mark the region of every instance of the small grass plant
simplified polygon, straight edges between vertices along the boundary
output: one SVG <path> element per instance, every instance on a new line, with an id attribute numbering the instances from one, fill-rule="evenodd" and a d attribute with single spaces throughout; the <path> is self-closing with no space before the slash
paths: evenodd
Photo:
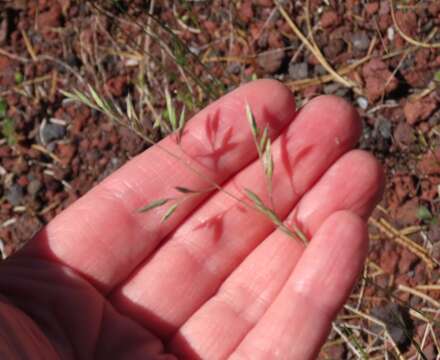
<path id="1" fill-rule="evenodd" d="M 159 46 L 161 57 L 157 57 L 127 36 L 126 48 L 116 49 L 122 58 L 129 52 L 131 58 L 141 59 L 139 74 L 132 90 L 122 101 L 116 101 L 102 92 L 100 84 L 91 84 L 81 90 L 66 91 L 62 92 L 68 99 L 81 103 L 103 114 L 116 123 L 133 131 L 149 145 L 161 146 L 154 135 L 154 131 L 159 132 L 159 137 L 170 135 L 180 144 L 188 117 L 199 108 L 223 94 L 227 86 L 213 74 L 202 58 L 193 52 L 182 40 L 171 24 L 164 24 L 148 7 L 131 12 L 124 1 L 112 1 L 119 10 L 113 11 L 108 0 L 92 4 L 99 14 L 110 18 L 117 23 L 126 21 L 139 27 L 151 46 Z M 384 274 L 377 264 L 367 261 L 363 274 L 343 313 L 333 324 L 333 336 L 324 347 L 323 358 L 327 358 L 324 352 L 334 344 L 344 343 L 349 351 L 347 358 L 374 359 L 389 358 L 406 359 L 390 334 L 389 326 L 370 314 L 365 289 L 370 286 L 388 303 L 397 303 L 404 307 L 413 318 L 426 324 L 426 337 L 431 336 L 438 347 L 438 340 L 433 329 L 440 326 L 433 307 L 414 306 L 399 297 L 400 292 L 406 292 L 421 299 L 427 304 L 432 303 L 432 298 L 421 291 L 438 290 L 434 285 L 424 285 L 420 288 L 412 289 L 401 287 L 393 291 L 386 286 L 379 285 L 376 279 Z M 262 168 L 262 175 L 265 179 L 269 201 L 265 203 L 252 189 L 242 188 L 242 198 L 228 192 L 195 168 L 177 153 L 172 153 L 166 148 L 162 148 L 170 157 L 183 162 L 186 168 L 209 182 L 208 189 L 190 189 L 178 186 L 174 188 L 175 195 L 168 198 L 156 199 L 136 210 L 143 214 L 161 207 L 167 208 L 160 221 L 167 222 L 187 199 L 215 190 L 224 192 L 248 208 L 260 212 L 281 231 L 306 245 L 308 241 L 300 229 L 286 226 L 275 211 L 273 196 L 273 175 L 275 170 L 272 154 L 272 145 L 267 128 L 260 128 L 251 107 L 247 105 L 242 110 L 246 116 Z M 273 11 L 277 11 L 308 50 L 317 58 L 328 74 L 318 79 L 301 80 L 306 84 L 333 80 L 359 94 L 363 93 L 362 84 L 351 79 L 348 74 L 371 58 L 371 54 L 341 69 L 332 68 L 313 38 L 314 27 L 312 27 L 307 1 L 304 24 L 293 22 L 289 4 L 275 0 Z M 377 220 L 372 218 L 369 222 L 370 226 L 392 241 L 418 256 L 431 269 L 435 268 L 427 251 L 409 238 L 412 229 L 398 230 L 381 218 Z M 173 11 L 177 22 L 190 31 L 196 31 L 200 26 L 200 20 L 191 14 L 191 3 L 183 0 L 174 5 L 181 11 Z M 403 323 L 404 332 L 411 342 L 416 352 L 416 359 L 426 359 L 423 353 L 424 339 L 412 337 Z M 421 207 L 417 214 L 423 223 L 420 232 L 436 218 L 427 207 Z M 419 47 L 436 48 L 437 44 L 423 42 L 404 36 L 412 51 Z M 151 84 L 153 71 L 149 67 L 155 65 L 154 71 L 166 74 L 162 83 Z M 397 23 L 395 17 L 395 8 L 399 7 L 395 1 L 387 0 L 391 6 L 393 24 Z M 205 78 L 198 77 L 194 63 L 204 69 Z M 152 127 L 145 126 L 145 117 L 153 118 Z M 406 49 L 392 52 L 385 56 L 399 56 Z M 439 71 L 433 76 L 436 83 L 440 81 Z M 358 319 L 360 325 L 353 325 L 352 318 Z M 379 326 L 380 330 L 372 328 Z"/>

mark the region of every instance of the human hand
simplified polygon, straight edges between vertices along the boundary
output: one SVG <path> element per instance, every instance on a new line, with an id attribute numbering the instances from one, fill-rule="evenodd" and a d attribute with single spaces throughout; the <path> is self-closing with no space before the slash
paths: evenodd
<path id="1" fill-rule="evenodd" d="M 329 331 L 333 319 L 349 294 L 366 257 L 368 238 L 365 221 L 380 197 L 382 185 L 382 170 L 376 160 L 367 153 L 352 149 L 362 129 L 355 110 L 341 99 L 326 96 L 314 99 L 296 115 L 293 97 L 285 87 L 274 81 L 262 80 L 243 86 L 205 109 L 189 122 L 179 146 L 171 135 L 159 145 L 182 159 L 171 158 L 156 145 L 131 161 L 58 216 L 23 249 L 0 265 L 0 293 L 4 294 L 0 306 L 0 352 L 5 358 L 120 359 L 165 359 L 172 358 L 205 359 L 312 359 L 316 356 Z M 250 104 L 260 128 L 268 125 L 273 143 L 274 172 L 272 197 L 277 214 L 289 224 L 297 224 L 311 240 L 307 248 L 278 230 L 260 213 L 244 206 L 236 198 L 249 202 L 242 190 L 248 187 L 267 202 L 266 183 L 244 110 L 246 103 Z M 199 190 L 211 187 L 207 177 L 220 184 L 228 192 L 212 191 L 188 197 L 166 222 L 161 222 L 166 206 L 141 214 L 136 210 L 154 200 L 179 196 L 176 186 Z M 206 174 L 205 179 L 194 172 Z"/>

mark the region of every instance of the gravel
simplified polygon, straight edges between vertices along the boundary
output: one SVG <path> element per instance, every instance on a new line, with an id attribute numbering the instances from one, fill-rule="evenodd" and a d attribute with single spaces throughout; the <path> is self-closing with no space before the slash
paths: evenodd
<path id="1" fill-rule="evenodd" d="M 21 204 L 24 198 L 24 192 L 23 188 L 19 185 L 17 184 L 13 184 L 8 188 L 6 192 L 6 196 L 5 196 L 9 203 L 13 206 L 17 206 Z"/>
<path id="2" fill-rule="evenodd" d="M 41 134 L 42 139 L 41 139 L 44 144 L 47 144 L 53 141 L 62 139 L 65 135 L 66 131 L 65 127 L 59 124 L 56 124 L 48 122 L 48 123 L 43 124 L 42 127 L 40 134 Z"/>
<path id="3" fill-rule="evenodd" d="M 35 179 L 30 182 L 27 187 L 27 191 L 32 197 L 36 196 L 39 191 L 40 191 L 42 187 L 42 183 L 37 179 Z"/>
<path id="4" fill-rule="evenodd" d="M 413 332 L 413 325 L 409 317 L 408 311 L 400 305 L 392 303 L 390 303 L 384 306 L 379 306 L 372 309 L 371 314 L 378 319 L 385 323 L 387 330 L 394 341 L 401 351 L 403 351 L 410 345 Z M 376 329 L 380 331 L 382 329 Z"/>
<path id="5" fill-rule="evenodd" d="M 351 37 L 351 40 L 353 47 L 359 50 L 366 50 L 368 49 L 370 44 L 370 40 L 366 31 L 358 31 L 354 33 L 353 33 Z"/>
<path id="6" fill-rule="evenodd" d="M 289 70 L 289 76 L 294 80 L 298 80 L 305 79 L 309 77 L 309 72 L 308 65 L 305 61 L 301 63 L 291 63 L 290 62 L 288 72 Z"/>

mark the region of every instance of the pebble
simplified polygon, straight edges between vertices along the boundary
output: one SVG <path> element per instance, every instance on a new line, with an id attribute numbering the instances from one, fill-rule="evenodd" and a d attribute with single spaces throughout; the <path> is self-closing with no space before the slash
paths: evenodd
<path id="1" fill-rule="evenodd" d="M 277 50 L 273 50 L 265 52 L 262 53 L 258 55 L 257 60 L 259 66 L 260 66 L 266 71 L 271 74 L 277 73 L 280 68 L 281 68 L 283 61 L 285 57 L 285 53 L 284 50 L 278 49 Z"/>
<path id="2" fill-rule="evenodd" d="M 338 83 L 332 83 L 324 86 L 323 89 L 324 93 L 328 95 L 335 94 L 340 87 L 341 85 Z"/>
<path id="3" fill-rule="evenodd" d="M 22 187 L 18 184 L 14 184 L 9 187 L 6 192 L 6 196 L 5 196 L 9 203 L 13 206 L 17 206 L 21 204 L 23 200 L 24 196 L 24 192 Z"/>
<path id="4" fill-rule="evenodd" d="M 432 243 L 440 243 L 440 224 L 431 224 L 427 233 L 427 235 L 429 239 Z"/>
<path id="5" fill-rule="evenodd" d="M 358 31 L 354 33 L 353 33 L 351 37 L 351 41 L 353 45 L 353 47 L 359 50 L 366 50 L 369 48 L 370 40 L 366 31 Z"/>
<path id="6" fill-rule="evenodd" d="M 41 139 L 44 144 L 47 144 L 55 140 L 58 140 L 64 137 L 66 133 L 66 131 L 65 127 L 61 125 L 48 122 L 43 125 L 40 133 L 42 138 L 43 139 Z"/>
<path id="7" fill-rule="evenodd" d="M 388 40 L 393 41 L 395 37 L 395 32 L 393 27 L 388 27 L 387 30 L 387 36 Z"/>
<path id="8" fill-rule="evenodd" d="M 416 101 L 407 100 L 404 106 L 404 111 L 405 117 L 409 125 L 413 125 L 420 121 L 426 120 L 433 112 L 438 106 L 436 99 L 432 97 L 426 97 Z"/>
<path id="9" fill-rule="evenodd" d="M 356 97 L 356 102 L 358 105 L 362 110 L 366 110 L 368 108 L 369 102 L 368 104 L 368 99 L 364 97 L 358 97 L 357 99 Z"/>
<path id="10" fill-rule="evenodd" d="M 409 317 L 407 310 L 401 306 L 397 304 L 392 303 L 388 303 L 387 305 L 373 308 L 371 312 L 372 315 L 383 322 L 384 322 L 391 337 L 399 348 L 401 350 L 405 349 L 411 342 L 411 338 L 413 334 L 413 325 Z M 378 329 L 379 331 L 382 329 Z"/>
<path id="11" fill-rule="evenodd" d="M 27 191 L 31 196 L 35 197 L 42 187 L 42 183 L 37 179 L 33 179 L 28 185 L 27 187 Z"/>
<path id="12" fill-rule="evenodd" d="M 406 147 L 413 143 L 414 142 L 416 138 L 414 134 L 413 129 L 407 122 L 403 121 L 400 121 L 394 131 L 394 139 L 397 144 L 401 147 Z"/>
<path id="13" fill-rule="evenodd" d="M 332 10 L 327 10 L 329 11 L 324 12 L 321 17 L 320 20 L 320 25 L 324 28 L 326 28 L 332 26 L 336 26 L 340 23 L 340 19 L 339 15 L 336 11 Z"/>
<path id="14" fill-rule="evenodd" d="M 440 262 L 440 242 L 437 242 L 432 246 L 431 253 L 432 258 L 438 262 Z"/>
<path id="15" fill-rule="evenodd" d="M 305 61 L 301 63 L 291 63 L 290 62 L 288 72 L 289 70 L 289 76 L 294 80 L 299 80 L 308 78 L 309 72 L 308 65 Z"/>
<path id="16" fill-rule="evenodd" d="M 392 129 L 392 125 L 390 121 L 388 119 L 382 118 L 377 121 L 377 131 L 383 138 L 387 139 L 391 138 Z"/>
<path id="17" fill-rule="evenodd" d="M 242 68 L 241 64 L 236 62 L 231 62 L 227 67 L 226 71 L 230 74 L 238 75 L 241 72 Z"/>

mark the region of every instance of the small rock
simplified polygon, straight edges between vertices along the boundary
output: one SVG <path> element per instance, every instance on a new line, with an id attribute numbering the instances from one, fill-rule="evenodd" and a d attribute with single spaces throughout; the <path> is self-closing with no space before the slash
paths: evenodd
<path id="1" fill-rule="evenodd" d="M 353 47 L 359 50 L 366 50 L 369 48 L 370 40 L 366 31 L 358 31 L 354 33 L 353 33 L 351 37 L 351 41 L 353 45 Z"/>
<path id="2" fill-rule="evenodd" d="M 324 28 L 326 28 L 339 25 L 339 24 L 341 20 L 338 13 L 336 11 L 332 10 L 327 10 L 329 11 L 324 12 L 321 17 L 320 20 L 320 25 Z"/>
<path id="3" fill-rule="evenodd" d="M 262 67 L 265 71 L 271 74 L 275 73 L 280 69 L 282 64 L 285 57 L 285 51 L 280 49 L 280 50 L 264 52 L 258 55 L 257 60 L 258 65 Z"/>
<path id="4" fill-rule="evenodd" d="M 38 193 L 42 187 L 42 184 L 38 179 L 34 179 L 28 184 L 27 189 L 28 194 L 29 194 L 33 197 L 35 197 Z"/>
<path id="5" fill-rule="evenodd" d="M 385 323 L 387 330 L 394 341 L 401 351 L 405 351 L 411 343 L 414 330 L 413 324 L 411 320 L 407 309 L 397 304 L 391 303 L 386 304 L 388 305 L 372 308 L 371 315 Z"/>
<path id="6" fill-rule="evenodd" d="M 417 88 L 425 88 L 429 84 L 432 79 L 432 74 L 430 71 L 426 71 L 426 69 L 414 69 L 414 67 L 411 68 L 409 65 L 407 68 L 405 64 L 405 70 L 401 72 L 406 82 L 411 86 Z"/>
<path id="7" fill-rule="evenodd" d="M 337 93 L 335 92 L 342 86 L 338 83 L 329 83 L 331 84 L 324 85 L 323 90 L 325 94 L 330 95 Z"/>
<path id="8" fill-rule="evenodd" d="M 26 240 L 31 239 L 35 234 L 38 230 L 40 230 L 43 224 L 41 222 L 36 216 L 32 216 L 28 214 L 24 214 L 18 218 L 15 229 L 14 233 L 16 238 Z"/>
<path id="9" fill-rule="evenodd" d="M 390 10 L 390 8 L 389 1 L 385 0 L 382 0 L 381 2 L 380 0 L 379 15 L 385 15 L 389 14 Z"/>
<path id="10" fill-rule="evenodd" d="M 320 64 L 316 65 L 314 65 L 314 71 L 317 75 L 321 76 L 324 75 L 325 75 L 329 72 Z"/>
<path id="11" fill-rule="evenodd" d="M 15 71 L 16 63 L 8 57 L 0 55 L 0 85 L 7 86 L 11 85 L 15 85 Z"/>
<path id="12" fill-rule="evenodd" d="M 232 74 L 237 75 L 241 73 L 242 68 L 241 64 L 236 62 L 232 62 L 227 66 L 226 71 L 230 74 Z"/>
<path id="13" fill-rule="evenodd" d="M 381 60 L 376 58 L 373 59 L 363 67 L 362 71 L 366 84 L 366 90 L 369 101 L 373 102 L 378 99 L 383 95 L 385 95 L 396 89 L 398 85 L 398 81 L 393 74 L 389 71 L 388 66 Z"/>
<path id="14" fill-rule="evenodd" d="M 384 272 L 388 274 L 394 274 L 395 271 L 398 263 L 399 258 L 398 254 L 394 251 L 387 250 L 389 251 L 383 251 L 381 255 L 379 263 Z"/>
<path id="15" fill-rule="evenodd" d="M 252 6 L 252 2 L 251 0 L 247 0 L 243 2 L 239 10 L 239 15 L 241 19 L 242 20 L 247 23 L 247 22 L 251 21 L 254 15 L 253 9 Z"/>
<path id="16" fill-rule="evenodd" d="M 377 132 L 382 138 L 387 139 L 391 138 L 391 133 L 392 127 L 391 123 L 388 119 L 382 118 L 383 119 L 379 119 L 376 123 L 376 128 Z"/>
<path id="17" fill-rule="evenodd" d="M 377 2 L 371 2 L 366 4 L 365 7 L 366 12 L 370 15 L 372 15 L 378 12 L 379 8 L 379 2 L 375 1 Z"/>
<path id="18" fill-rule="evenodd" d="M 118 97 L 123 96 L 127 89 L 127 80 L 126 76 L 121 75 L 113 78 L 107 81 L 105 85 L 106 90 L 113 96 Z"/>
<path id="19" fill-rule="evenodd" d="M 440 149 L 439 147 L 434 153 L 430 151 L 425 154 L 419 162 L 417 167 L 420 172 L 425 175 L 431 175 L 440 174 L 440 161 L 439 163 L 440 155 Z"/>
<path id="20" fill-rule="evenodd" d="M 362 110 L 366 110 L 368 108 L 369 102 L 368 104 L 368 99 L 364 97 L 358 97 L 357 99 L 356 97 L 356 102 L 358 105 Z"/>
<path id="21" fill-rule="evenodd" d="M 16 206 L 21 205 L 24 197 L 24 192 L 22 187 L 18 184 L 14 184 L 6 190 L 6 198 L 12 206 Z"/>
<path id="22" fill-rule="evenodd" d="M 436 17 L 440 12 L 440 3 L 433 2 L 429 4 L 428 9 L 428 10 L 433 17 Z"/>
<path id="23" fill-rule="evenodd" d="M 66 132 L 66 131 L 65 127 L 59 124 L 51 123 L 52 122 L 47 122 L 43 127 L 41 133 L 40 132 L 42 139 L 43 144 L 47 144 L 51 142 L 52 141 L 58 140 L 64 137 Z"/>
<path id="24" fill-rule="evenodd" d="M 432 246 L 431 253 L 432 258 L 436 260 L 438 262 L 440 262 L 440 242 L 437 242 Z"/>
<path id="25" fill-rule="evenodd" d="M 336 57 L 343 52 L 346 46 L 345 43 L 342 39 L 335 39 L 331 41 L 324 48 L 323 50 L 326 57 L 330 58 L 334 58 Z"/>
<path id="26" fill-rule="evenodd" d="M 411 125 L 413 125 L 420 121 L 427 119 L 433 112 L 437 108 L 437 104 L 436 100 L 432 97 L 426 97 L 416 101 L 407 101 L 404 107 L 404 112 L 407 122 Z"/>
<path id="27" fill-rule="evenodd" d="M 398 266 L 400 275 L 401 274 L 405 274 L 406 273 L 413 268 L 415 264 L 419 259 L 414 253 L 408 250 L 404 249 L 403 249 L 401 253 L 401 255 Z"/>
<path id="28" fill-rule="evenodd" d="M 429 239 L 432 243 L 435 243 L 440 242 L 440 224 L 434 224 L 430 225 L 427 235 Z"/>
<path id="29" fill-rule="evenodd" d="M 417 30 L 417 16 L 415 11 L 397 11 L 396 14 L 396 19 L 399 26 L 402 31 L 406 34 L 410 36 L 414 34 Z"/>
<path id="30" fill-rule="evenodd" d="M 323 90 L 325 94 L 338 96 L 346 98 L 345 97 L 349 96 L 350 90 L 349 88 L 345 87 L 338 83 L 329 83 L 331 84 L 324 85 Z"/>
<path id="31" fill-rule="evenodd" d="M 19 156 L 19 157 L 15 159 L 13 167 L 13 169 L 12 169 L 15 174 L 20 175 L 26 174 L 29 170 L 29 165 L 25 158 L 23 156 Z"/>
<path id="32" fill-rule="evenodd" d="M 395 33 L 394 28 L 390 26 L 390 27 L 387 28 L 387 37 L 389 41 L 394 41 Z"/>
<path id="33" fill-rule="evenodd" d="M 29 184 L 29 181 L 27 176 L 24 175 L 20 176 L 17 180 L 17 184 L 24 188 L 25 187 Z"/>
<path id="34" fill-rule="evenodd" d="M 307 62 L 297 63 L 292 63 L 292 61 L 289 65 L 289 70 L 288 68 L 290 78 L 294 80 L 299 80 L 308 78 L 309 74 L 309 71 Z"/>
<path id="35" fill-rule="evenodd" d="M 396 194 L 400 204 L 402 201 L 410 196 L 415 196 L 416 192 L 416 187 L 414 183 L 414 179 L 411 176 L 402 174 L 403 175 L 393 177 L 391 181 L 392 185 L 393 185 L 395 194 Z"/>
<path id="36" fill-rule="evenodd" d="M 419 222 L 419 220 L 417 216 L 417 212 L 419 207 L 419 202 L 417 198 L 410 199 L 401 206 L 396 209 L 395 217 L 397 222 L 402 226 L 406 226 L 413 225 Z"/>
<path id="37" fill-rule="evenodd" d="M 66 144 L 58 144 L 57 147 L 57 151 L 58 155 L 61 160 L 61 161 L 64 166 L 68 165 L 74 156 L 76 152 L 76 148 L 73 144 L 69 143 L 64 143 Z"/>
<path id="38" fill-rule="evenodd" d="M 61 18 L 62 12 L 61 6 L 56 2 L 54 2 L 50 7 L 48 11 L 43 12 L 38 15 L 36 19 L 36 23 L 39 29 L 45 30 L 51 28 L 60 26 L 61 22 Z"/>
<path id="39" fill-rule="evenodd" d="M 407 147 L 412 144 L 415 140 L 415 136 L 412 128 L 407 122 L 403 122 L 403 121 L 398 123 L 397 127 L 395 128 L 394 133 L 393 135 L 396 143 L 402 148 Z"/>

